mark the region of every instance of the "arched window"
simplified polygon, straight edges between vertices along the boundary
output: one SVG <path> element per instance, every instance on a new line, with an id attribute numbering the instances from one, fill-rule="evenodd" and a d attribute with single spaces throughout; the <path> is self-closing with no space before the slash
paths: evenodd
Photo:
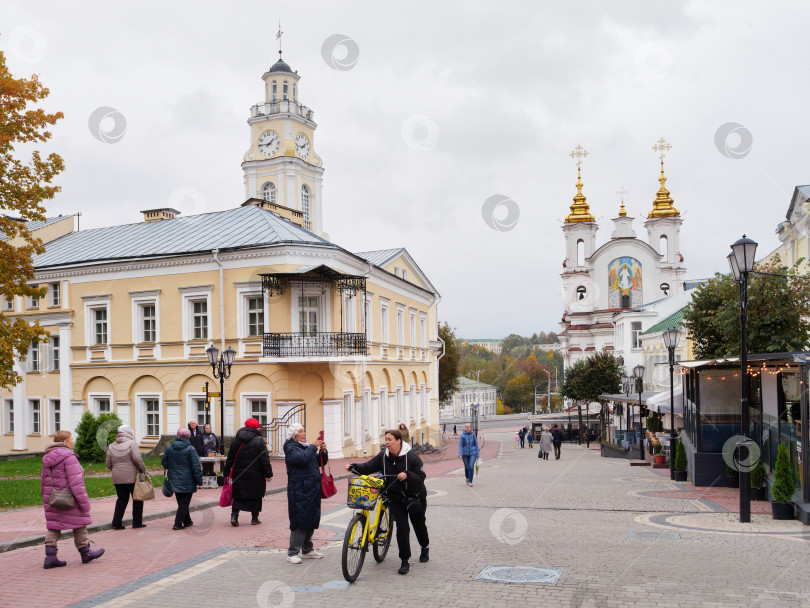
<path id="1" fill-rule="evenodd" d="M 585 286 L 580 285 L 576 288 L 577 300 L 582 300 L 586 298 L 587 294 L 587 290 Z"/>
<path id="2" fill-rule="evenodd" d="M 310 201 L 310 190 L 307 185 L 303 185 L 301 189 L 301 210 L 304 215 L 304 228 L 308 230 L 312 230 Z"/>
<path id="3" fill-rule="evenodd" d="M 661 283 L 660 288 L 664 295 L 664 296 L 668 296 L 669 294 L 670 287 L 668 283 L 664 282 L 665 283 Z"/>
<path id="4" fill-rule="evenodd" d="M 577 241 L 577 266 L 584 266 L 585 249 L 584 248 L 584 241 L 581 239 Z"/>
<path id="5" fill-rule="evenodd" d="M 293 101 L 297 101 L 297 86 L 294 82 L 293 87 Z"/>
<path id="6" fill-rule="evenodd" d="M 274 203 L 276 202 L 276 188 L 273 182 L 268 182 L 264 184 L 261 192 L 261 196 L 262 200 L 267 201 Z"/>
<path id="7" fill-rule="evenodd" d="M 285 80 L 283 83 L 283 100 L 288 100 L 289 96 L 289 86 L 287 81 Z"/>
<path id="8" fill-rule="evenodd" d="M 666 235 L 661 235 L 659 241 L 659 252 L 663 257 L 663 261 L 668 261 L 668 240 Z"/>
<path id="9" fill-rule="evenodd" d="M 272 93 L 272 101 L 275 102 L 277 101 L 277 82 L 274 80 L 271 85 Z"/>

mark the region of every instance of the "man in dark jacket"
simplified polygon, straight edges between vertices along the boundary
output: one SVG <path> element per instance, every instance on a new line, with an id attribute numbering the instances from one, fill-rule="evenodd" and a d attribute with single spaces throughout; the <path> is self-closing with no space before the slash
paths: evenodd
<path id="1" fill-rule="evenodd" d="M 390 499 L 389 511 L 395 523 L 397 541 L 401 563 L 398 574 L 406 574 L 409 570 L 409 560 L 411 556 L 409 517 L 421 549 L 420 562 L 429 562 L 429 539 L 425 517 L 427 491 L 424 482 L 426 476 L 421 459 L 402 438 L 401 433 L 397 430 L 388 430 L 385 435 L 386 449 L 367 462 L 346 465 L 346 469 L 365 475 L 381 472 L 388 488 L 387 493 Z"/>
<path id="2" fill-rule="evenodd" d="M 554 449 L 555 455 L 555 459 L 560 459 L 560 452 L 561 444 L 563 440 L 563 434 L 559 427 L 555 424 L 551 432 L 552 438 L 552 442 Z"/>
<path id="3" fill-rule="evenodd" d="M 191 435 L 189 439 L 190 444 L 192 445 L 197 452 L 198 456 L 205 456 L 202 437 L 203 433 L 202 429 L 199 428 L 197 421 L 192 419 L 188 423 L 187 427 L 189 430 Z"/>
<path id="4" fill-rule="evenodd" d="M 245 421 L 245 426 L 237 432 L 230 446 L 224 470 L 225 478 L 232 474 L 233 484 L 233 500 L 231 518 L 231 526 L 239 526 L 238 517 L 240 510 L 249 511 L 252 515 L 251 525 L 261 524 L 257 516 L 262 509 L 262 500 L 265 494 L 267 485 L 271 480 L 273 475 L 266 444 L 259 429 L 261 425 L 256 419 L 250 418 Z"/>
<path id="5" fill-rule="evenodd" d="M 526 431 L 524 427 L 519 430 L 518 435 L 519 435 L 520 447 L 523 448 L 525 447 L 525 435 Z"/>

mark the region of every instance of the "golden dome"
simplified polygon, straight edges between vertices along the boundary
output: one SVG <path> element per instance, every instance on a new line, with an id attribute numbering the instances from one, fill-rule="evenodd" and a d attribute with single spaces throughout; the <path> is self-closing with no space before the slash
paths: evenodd
<path id="1" fill-rule="evenodd" d="M 670 195 L 670 192 L 666 189 L 665 184 L 667 179 L 664 173 L 664 164 L 662 158 L 661 163 L 661 174 L 659 181 L 661 185 L 653 204 L 653 208 L 648 215 L 648 218 L 675 217 L 679 217 L 681 213 L 673 206 L 674 200 Z"/>
<path id="2" fill-rule="evenodd" d="M 590 213 L 586 198 L 582 191 L 583 184 L 581 180 L 581 174 L 580 167 L 577 167 L 578 173 L 578 178 L 576 183 L 577 193 L 573 198 L 573 203 L 570 207 L 571 212 L 565 219 L 565 223 L 588 222 L 595 221 L 595 217 Z"/>

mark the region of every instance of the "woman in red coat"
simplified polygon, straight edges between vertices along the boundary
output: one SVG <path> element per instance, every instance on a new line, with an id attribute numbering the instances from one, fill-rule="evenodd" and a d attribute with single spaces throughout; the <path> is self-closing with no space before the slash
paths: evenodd
<path id="1" fill-rule="evenodd" d="M 57 559 L 57 541 L 61 538 L 62 530 L 73 530 L 74 544 L 81 555 L 82 563 L 87 563 L 101 556 L 104 552 L 103 547 L 91 551 L 86 526 L 91 523 L 90 512 L 90 504 L 83 480 L 83 470 L 76 455 L 72 450 L 74 444 L 70 431 L 63 430 L 54 434 L 54 442 L 47 446 L 42 466 L 41 489 L 44 505 L 47 530 L 45 541 L 46 554 L 44 569 L 65 566 L 67 562 Z M 49 501 L 52 489 L 59 490 L 70 490 L 75 500 L 73 508 L 61 509 L 49 506 Z"/>

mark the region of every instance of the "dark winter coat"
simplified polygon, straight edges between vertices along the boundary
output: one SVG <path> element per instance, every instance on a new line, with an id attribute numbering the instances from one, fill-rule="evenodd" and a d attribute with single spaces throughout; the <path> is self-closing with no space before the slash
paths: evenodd
<path id="1" fill-rule="evenodd" d="M 328 462 L 328 455 L 324 449 L 319 455 L 316 445 L 312 444 L 305 446 L 294 439 L 288 439 L 284 445 L 284 449 L 287 472 L 288 511 L 290 522 L 290 530 L 311 530 L 319 528 L 321 509 L 321 483 L 320 460 L 322 456 L 324 465 Z"/>
<path id="2" fill-rule="evenodd" d="M 525 435 L 525 431 L 524 429 L 520 429 L 518 433 L 519 436 L 521 440 L 524 439 Z"/>
<path id="3" fill-rule="evenodd" d="M 202 477 L 201 466 L 197 452 L 187 438 L 176 438 L 167 448 L 161 460 L 162 465 L 168 472 L 168 478 L 169 488 L 176 493 L 195 493 L 198 486 L 202 486 Z"/>
<path id="4" fill-rule="evenodd" d="M 266 479 L 272 478 L 273 474 L 266 444 L 260 432 L 256 429 L 243 427 L 236 434 L 230 446 L 223 475 L 228 476 L 232 470 L 234 500 L 245 501 L 260 501 L 265 496 L 266 488 Z"/>
<path id="5" fill-rule="evenodd" d="M 217 436 L 213 432 L 209 433 L 203 432 L 202 437 L 202 442 L 203 446 L 204 456 L 207 456 L 208 452 L 220 452 L 220 447 L 219 442 Z"/>
<path id="6" fill-rule="evenodd" d="M 190 444 L 193 446 L 199 456 L 206 456 L 204 449 L 203 444 L 203 429 L 198 425 L 193 431 L 189 425 L 186 426 L 191 433 Z"/>
<path id="7" fill-rule="evenodd" d="M 563 432 L 559 428 L 555 428 L 551 430 L 552 442 L 554 446 L 560 446 L 563 440 Z"/>
<path id="8" fill-rule="evenodd" d="M 426 475 L 424 471 L 422 461 L 409 445 L 403 442 L 399 455 L 394 458 L 387 448 L 365 463 L 356 463 L 352 466 L 358 473 L 366 475 L 381 472 L 384 477 L 386 488 L 400 472 L 408 474 L 405 481 L 396 480 L 387 492 L 391 499 L 402 502 L 405 496 L 418 497 L 425 504 L 427 493 L 424 481 Z"/>
<path id="9" fill-rule="evenodd" d="M 83 470 L 74 452 L 65 443 L 50 443 L 46 448 L 46 453 L 43 459 L 41 479 L 41 490 L 44 503 L 46 526 L 48 530 L 63 530 L 80 528 L 91 523 L 90 510 L 90 502 L 84 485 Z M 50 507 L 48 503 L 51 492 L 51 472 L 53 476 L 53 488 L 59 490 L 69 489 L 73 495 L 75 500 L 74 507 L 66 510 Z"/>

